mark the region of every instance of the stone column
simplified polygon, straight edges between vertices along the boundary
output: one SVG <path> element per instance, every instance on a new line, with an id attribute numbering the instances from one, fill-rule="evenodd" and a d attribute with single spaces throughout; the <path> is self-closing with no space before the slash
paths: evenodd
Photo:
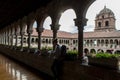
<path id="1" fill-rule="evenodd" d="M 2 43 L 2 31 L 1 33 L 1 45 Z"/>
<path id="2" fill-rule="evenodd" d="M 7 34 L 5 30 L 5 45 L 7 45 Z"/>
<path id="3" fill-rule="evenodd" d="M 51 26 L 51 30 L 53 31 L 53 39 L 57 38 L 57 32 L 59 29 L 60 25 L 58 24 L 54 25 L 54 24 L 49 25 Z"/>
<path id="4" fill-rule="evenodd" d="M 10 38 L 11 45 L 11 49 L 13 46 L 13 34 L 11 34 L 11 40 Z"/>
<path id="5" fill-rule="evenodd" d="M 2 44 L 4 44 L 4 33 L 2 33 Z"/>
<path id="6" fill-rule="evenodd" d="M 1 34 L 0 38 L 1 36 L 1 45 L 2 43 L 2 31 Z"/>
<path id="7" fill-rule="evenodd" d="M 7 45 L 7 34 L 5 30 L 5 45 Z"/>
<path id="8" fill-rule="evenodd" d="M 80 18 L 76 18 L 78 19 L 74 19 L 75 23 L 75 24 L 78 28 L 78 60 L 79 58 L 81 63 L 82 63 L 83 53 L 83 31 L 85 24 L 86 26 L 87 19 L 83 18 L 82 19 Z"/>
<path id="9" fill-rule="evenodd" d="M 15 36 L 15 48 L 17 48 L 18 40 L 18 33 L 16 31 Z"/>
<path id="10" fill-rule="evenodd" d="M 20 48 L 22 52 L 23 50 L 23 37 L 25 32 L 21 31 L 20 30 L 21 39 L 20 43 L 21 41 L 21 48 Z"/>
<path id="11" fill-rule="evenodd" d="M 14 32 L 11 28 L 11 34 L 10 32 L 11 39 L 10 40 L 11 44 L 11 48 L 13 48 L 13 40 L 14 36 Z"/>
<path id="12" fill-rule="evenodd" d="M 0 34 L 2 34 L 1 37 L 1 42 L 3 45 L 3 32 Z"/>
<path id="13" fill-rule="evenodd" d="M 3 45 L 4 43 L 4 36 L 3 35 L 4 35 L 2 31 L 2 43 Z"/>
<path id="14" fill-rule="evenodd" d="M 3 32 L 3 43 L 5 46 L 5 32 Z"/>
<path id="15" fill-rule="evenodd" d="M 8 30 L 8 47 L 10 44 L 10 32 Z"/>
<path id="16" fill-rule="evenodd" d="M 2 44 L 4 44 L 4 32 L 2 32 Z"/>
<path id="17" fill-rule="evenodd" d="M 0 33 L 0 45 L 1 43 L 1 31 Z"/>
<path id="18" fill-rule="evenodd" d="M 1 31 L 0 33 L 0 45 L 1 43 Z"/>
<path id="19" fill-rule="evenodd" d="M 38 50 L 41 50 L 41 35 L 44 29 L 45 28 L 43 28 L 38 25 L 37 24 L 37 29 L 36 27 L 38 34 Z"/>
<path id="20" fill-rule="evenodd" d="M 35 15 L 36 14 L 33 13 L 29 14 L 26 18 L 27 29 L 28 39 L 28 52 L 30 52 L 31 44 L 31 35 L 33 31 L 33 26 L 34 20 L 33 20 L 35 17 Z"/>
<path id="21" fill-rule="evenodd" d="M 28 34 L 28 52 L 30 52 L 31 44 L 31 35 L 33 31 L 34 30 L 32 30 L 28 28 L 27 32 Z"/>
<path id="22" fill-rule="evenodd" d="M 59 29 L 60 25 L 58 24 L 54 25 L 56 24 L 51 24 L 50 27 L 51 25 L 51 29 L 53 32 L 53 40 L 57 38 L 57 32 Z M 53 46 L 53 51 L 55 47 L 56 46 Z"/>

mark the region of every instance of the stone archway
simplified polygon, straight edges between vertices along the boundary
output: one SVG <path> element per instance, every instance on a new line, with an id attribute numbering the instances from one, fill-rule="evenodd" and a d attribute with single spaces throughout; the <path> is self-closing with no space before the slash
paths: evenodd
<path id="1" fill-rule="evenodd" d="M 91 54 L 94 53 L 96 54 L 96 50 L 95 49 L 91 49 L 90 52 Z"/>
<path id="2" fill-rule="evenodd" d="M 99 50 L 98 48 L 97 53 L 104 53 L 104 50 L 100 49 Z"/>
<path id="3" fill-rule="evenodd" d="M 89 50 L 86 48 L 85 47 L 84 52 L 87 56 L 89 54 Z"/>
<path id="4" fill-rule="evenodd" d="M 77 31 L 77 27 L 75 27 L 75 24 L 74 19 L 76 19 L 76 14 L 74 10 L 75 9 L 68 9 L 63 12 L 62 13 L 62 14 L 59 21 L 60 26 L 59 30 L 60 30 L 72 33 L 79 32 Z"/>

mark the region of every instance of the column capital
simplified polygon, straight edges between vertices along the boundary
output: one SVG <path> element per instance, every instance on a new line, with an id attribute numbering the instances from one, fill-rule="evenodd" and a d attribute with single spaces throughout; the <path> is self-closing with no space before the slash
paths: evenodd
<path id="1" fill-rule="evenodd" d="M 17 32 L 15 32 L 15 35 L 19 35 L 19 33 Z"/>
<path id="2" fill-rule="evenodd" d="M 27 29 L 27 33 L 32 34 L 33 30 L 29 29 Z"/>
<path id="3" fill-rule="evenodd" d="M 75 26 L 79 26 L 77 27 L 83 26 L 81 27 L 85 26 L 88 20 L 89 19 L 83 18 L 76 18 L 75 20 L 74 18 L 75 24 Z"/>
<path id="4" fill-rule="evenodd" d="M 19 35 L 20 33 L 20 29 L 19 31 L 16 27 L 15 31 L 15 35 Z"/>
<path id="5" fill-rule="evenodd" d="M 43 27 L 37 27 L 36 30 L 38 33 L 42 33 L 44 29 Z"/>
<path id="6" fill-rule="evenodd" d="M 24 31 L 20 31 L 20 34 L 23 35 L 26 33 Z"/>
<path id="7" fill-rule="evenodd" d="M 51 30 L 55 30 L 55 31 L 59 30 L 60 24 L 51 24 L 50 27 L 51 25 Z"/>

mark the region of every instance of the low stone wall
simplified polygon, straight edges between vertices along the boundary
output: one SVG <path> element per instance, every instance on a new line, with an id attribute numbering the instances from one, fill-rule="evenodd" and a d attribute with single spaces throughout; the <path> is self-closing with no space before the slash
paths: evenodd
<path id="1" fill-rule="evenodd" d="M 77 60 L 75 61 L 64 61 L 63 66 L 62 76 L 61 74 L 60 77 L 61 79 L 59 80 L 120 80 L 120 72 L 117 70 L 113 70 L 105 68 L 97 67 L 89 65 L 79 64 L 81 63 Z M 45 56 L 42 56 L 34 54 L 23 52 L 18 51 L 7 48 L 0 46 L 0 52 L 2 52 L 7 55 L 27 65 L 34 68 L 47 74 L 53 76 L 51 69 L 51 66 L 53 62 L 53 59 L 49 57 Z"/>
<path id="2" fill-rule="evenodd" d="M 98 67 L 89 65 L 86 65 L 82 64 L 82 65 L 78 62 L 80 61 L 77 61 L 73 62 L 65 62 L 64 65 L 64 71 L 62 79 L 63 78 L 62 80 L 120 80 L 120 71 L 116 70 L 113 70 L 105 68 Z"/>

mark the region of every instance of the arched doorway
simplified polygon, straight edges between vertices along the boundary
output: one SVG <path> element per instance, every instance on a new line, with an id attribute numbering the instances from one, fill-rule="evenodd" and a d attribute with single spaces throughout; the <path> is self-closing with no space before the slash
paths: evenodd
<path id="1" fill-rule="evenodd" d="M 96 54 L 96 53 L 95 49 L 91 49 L 90 52 L 90 54 L 94 54 L 92 53 Z"/>
<path id="2" fill-rule="evenodd" d="M 87 56 L 89 54 L 89 50 L 86 48 L 85 47 L 84 52 Z"/>

